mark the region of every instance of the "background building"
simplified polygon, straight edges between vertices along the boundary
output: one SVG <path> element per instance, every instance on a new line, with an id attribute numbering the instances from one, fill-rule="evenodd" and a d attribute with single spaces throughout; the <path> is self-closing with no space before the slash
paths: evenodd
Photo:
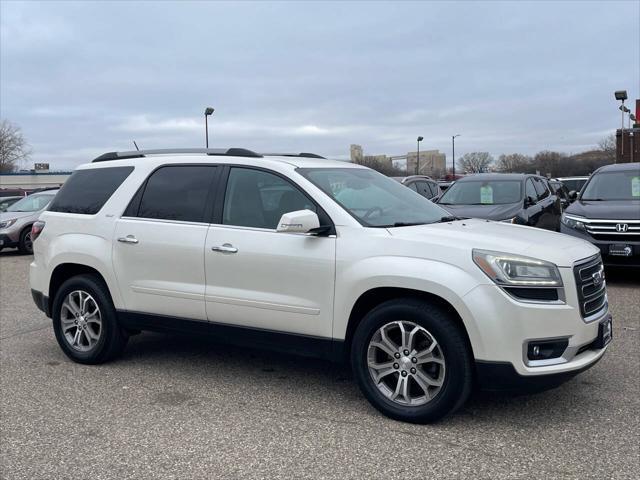
<path id="1" fill-rule="evenodd" d="M 371 162 L 376 162 L 388 168 L 394 168 L 401 171 L 405 174 L 410 175 L 418 174 L 436 177 L 442 176 L 446 174 L 446 154 L 439 152 L 439 150 L 430 150 L 420 151 L 419 173 L 416 169 L 417 165 L 417 152 L 409 152 L 403 155 L 364 155 L 362 146 L 355 144 L 350 145 L 351 158 L 351 162 L 368 164 Z"/>

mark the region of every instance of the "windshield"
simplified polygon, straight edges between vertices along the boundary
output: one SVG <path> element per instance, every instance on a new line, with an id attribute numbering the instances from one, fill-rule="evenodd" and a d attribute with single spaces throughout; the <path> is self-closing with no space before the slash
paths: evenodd
<path id="1" fill-rule="evenodd" d="M 446 190 L 439 203 L 445 205 L 489 205 L 510 204 L 518 202 L 522 200 L 522 182 L 519 180 L 474 180 L 468 181 L 456 182 Z"/>
<path id="2" fill-rule="evenodd" d="M 417 193 L 394 180 L 370 169 L 350 168 L 309 168 L 296 170 L 323 191 L 334 200 L 364 226 L 373 227 L 389 227 L 440 222 L 443 217 L 447 217 L 449 213 Z"/>
<path id="3" fill-rule="evenodd" d="M 56 194 L 48 194 L 33 194 L 18 201 L 12 205 L 7 208 L 6 212 L 33 212 L 38 211 L 46 207 Z"/>
<path id="4" fill-rule="evenodd" d="M 604 172 L 593 175 L 585 187 L 580 199 L 586 201 L 627 200 L 640 200 L 640 169 L 635 170 L 612 172 Z"/>

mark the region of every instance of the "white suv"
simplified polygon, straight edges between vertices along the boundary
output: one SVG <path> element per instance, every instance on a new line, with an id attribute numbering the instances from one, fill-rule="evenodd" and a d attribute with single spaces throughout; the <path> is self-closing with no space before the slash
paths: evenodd
<path id="1" fill-rule="evenodd" d="M 374 406 L 390 417 L 411 422 L 430 422 L 462 406 L 475 382 L 487 388 L 549 388 L 594 365 L 603 356 L 612 331 L 599 250 L 587 242 L 557 233 L 483 220 L 457 219 L 412 190 L 366 167 L 304 155 L 262 155 L 243 149 L 108 153 L 77 169 L 33 228 L 35 258 L 31 265 L 30 282 L 34 301 L 53 321 L 54 332 L 62 351 L 74 361 L 96 365 L 120 355 L 130 335 L 143 330 L 205 332 L 220 340 L 339 360 L 347 357 L 363 393 Z"/>

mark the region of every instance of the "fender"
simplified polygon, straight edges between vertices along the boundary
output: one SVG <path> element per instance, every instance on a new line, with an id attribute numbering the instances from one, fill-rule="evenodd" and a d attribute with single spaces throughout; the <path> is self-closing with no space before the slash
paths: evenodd
<path id="1" fill-rule="evenodd" d="M 336 274 L 336 288 L 334 308 L 333 338 L 344 340 L 350 315 L 358 299 L 370 289 L 389 287 L 402 288 L 420 291 L 435 295 L 447 301 L 457 311 L 463 322 L 472 345 L 482 350 L 482 340 L 476 320 L 464 301 L 464 296 L 479 284 L 478 279 L 459 267 L 446 263 L 412 257 L 384 256 L 367 258 L 352 264 Z"/>
<path id="2" fill-rule="evenodd" d="M 50 253 L 46 261 L 47 278 L 50 279 L 56 267 L 67 263 L 84 265 L 95 269 L 103 278 L 107 285 L 116 309 L 123 309 L 124 305 L 121 293 L 114 275 L 114 271 L 110 263 L 112 244 L 111 238 L 106 239 L 99 236 L 76 233 L 57 235 L 45 251 Z M 49 295 L 47 284 L 47 290 L 44 294 Z"/>

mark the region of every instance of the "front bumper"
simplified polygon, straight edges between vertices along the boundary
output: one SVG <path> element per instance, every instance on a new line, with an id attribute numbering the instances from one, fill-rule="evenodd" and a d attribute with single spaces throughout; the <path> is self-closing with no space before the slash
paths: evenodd
<path id="1" fill-rule="evenodd" d="M 470 322 L 464 318 L 473 348 L 474 357 L 478 363 L 505 364 L 519 376 L 533 378 L 531 377 L 576 373 L 596 363 L 606 352 L 607 347 L 601 348 L 597 344 L 600 323 L 610 317 L 606 300 L 602 309 L 585 320 L 580 311 L 576 284 L 572 268 L 562 267 L 560 270 L 564 286 L 564 301 L 552 302 L 525 302 L 516 300 L 495 285 L 479 285 L 464 296 L 464 304 L 474 306 L 467 311 L 473 316 Z M 566 349 L 563 355 L 548 360 L 532 361 L 528 358 L 527 345 L 551 339 L 566 339 Z M 483 375 L 488 379 L 492 375 Z"/>
<path id="2" fill-rule="evenodd" d="M 600 249 L 601 254 L 604 264 L 608 266 L 640 267 L 640 242 L 636 241 L 629 241 L 622 237 L 618 240 L 604 240 L 598 239 L 588 234 L 566 226 L 562 223 L 560 232 L 589 242 Z M 630 246 L 632 251 L 630 256 L 615 256 L 609 255 L 609 246 L 615 244 L 622 244 Z"/>
<path id="3" fill-rule="evenodd" d="M 18 241 L 11 238 L 9 235 L 5 234 L 0 234 L 0 248 L 10 248 L 18 246 Z"/>
<path id="4" fill-rule="evenodd" d="M 558 386 L 592 367 L 601 359 L 603 355 L 599 355 L 596 359 L 582 367 L 573 370 L 543 375 L 529 376 L 525 376 L 518 374 L 513 365 L 507 362 L 490 362 L 480 361 L 476 362 L 476 382 L 480 389 L 487 391 L 530 392 L 538 392 L 558 387 Z"/>

